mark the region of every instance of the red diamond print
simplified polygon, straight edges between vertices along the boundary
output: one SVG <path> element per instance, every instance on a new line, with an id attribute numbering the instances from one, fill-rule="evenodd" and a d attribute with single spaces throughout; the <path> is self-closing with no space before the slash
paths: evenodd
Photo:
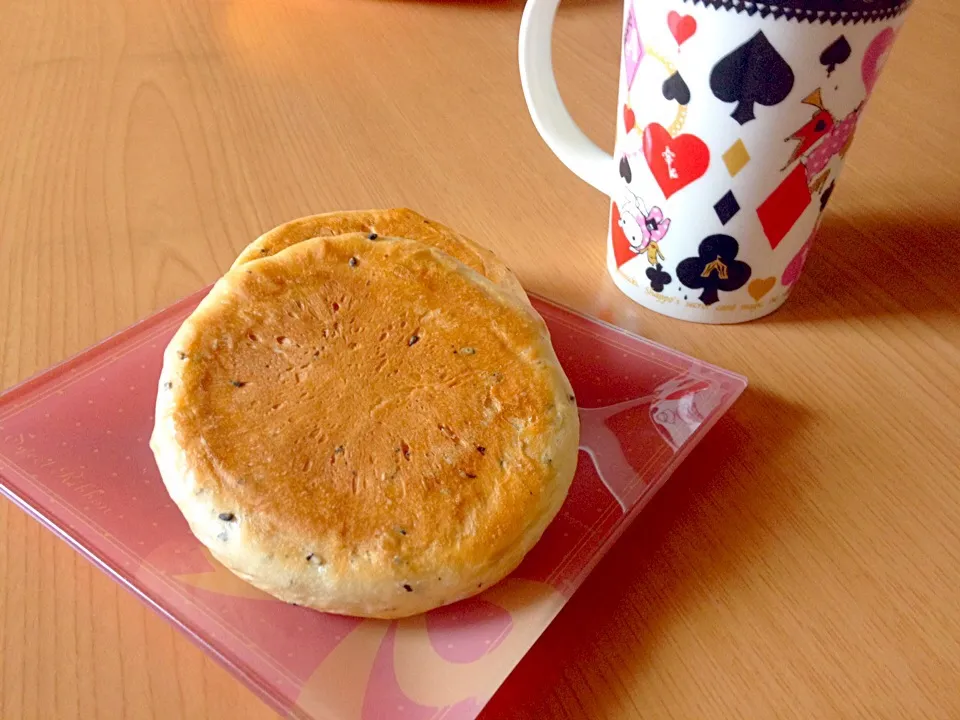
<path id="1" fill-rule="evenodd" d="M 803 164 L 798 164 L 791 172 L 757 209 L 757 214 L 771 247 L 775 249 L 800 217 L 811 201 L 811 195 L 806 180 L 806 172 Z"/>

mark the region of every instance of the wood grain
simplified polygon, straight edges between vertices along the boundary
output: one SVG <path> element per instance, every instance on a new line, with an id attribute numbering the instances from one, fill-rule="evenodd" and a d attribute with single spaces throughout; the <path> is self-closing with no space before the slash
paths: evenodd
<path id="1" fill-rule="evenodd" d="M 0 387 L 8 386 L 218 277 L 245 243 L 277 222 L 325 209 L 407 204 L 458 228 L 501 253 L 529 288 L 750 377 L 753 386 L 624 537 L 490 704 L 487 718 L 960 718 L 960 299 L 958 295 L 960 144 L 956 143 L 960 9 L 950 0 L 917 3 L 878 88 L 804 276 L 787 306 L 769 319 L 738 327 L 703 327 L 667 320 L 633 306 L 610 285 L 602 263 L 607 201 L 567 172 L 539 140 L 525 111 L 515 62 L 520 2 L 402 2 L 357 0 L 1 0 L 0 56 Z M 269 718 L 273 713 L 171 627 L 10 504 L 0 502 L 0 718 Z M 558 22 L 555 51 L 560 82 L 576 118 L 600 143 L 612 145 L 620 6 L 615 0 L 565 1 Z"/>

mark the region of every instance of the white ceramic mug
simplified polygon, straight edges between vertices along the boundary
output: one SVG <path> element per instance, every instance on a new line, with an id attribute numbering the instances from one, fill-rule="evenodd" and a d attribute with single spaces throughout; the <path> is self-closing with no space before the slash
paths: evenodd
<path id="1" fill-rule="evenodd" d="M 775 311 L 786 299 L 800 273 L 865 104 L 912 0 L 781 0 L 775 3 L 740 0 L 629 0 L 625 1 L 615 158 L 598 148 L 575 124 L 561 101 L 551 65 L 551 31 L 559 0 L 528 0 L 521 23 L 519 53 L 522 87 L 535 125 L 550 148 L 575 174 L 612 198 L 607 267 L 616 285 L 635 302 L 671 317 L 706 323 L 730 323 L 751 320 Z"/>

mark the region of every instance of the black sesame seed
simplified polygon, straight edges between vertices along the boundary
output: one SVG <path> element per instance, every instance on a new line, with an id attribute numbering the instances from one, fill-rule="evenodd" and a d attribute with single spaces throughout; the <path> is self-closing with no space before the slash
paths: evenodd
<path id="1" fill-rule="evenodd" d="M 409 592 L 413 592 L 413 590 L 412 586 L 408 584 L 404 584 L 403 587 L 405 591 Z"/>
<path id="2" fill-rule="evenodd" d="M 349 260 L 349 264 L 351 267 L 355 267 L 359 264 L 359 260 L 355 257 L 351 257 Z"/>
<path id="3" fill-rule="evenodd" d="M 485 455 L 487 449 L 483 446 L 477 446 L 476 448 L 478 452 L 482 455 Z"/>
<path id="4" fill-rule="evenodd" d="M 377 233 L 371 233 L 368 237 L 369 240 L 376 240 L 378 237 Z"/>
<path id="5" fill-rule="evenodd" d="M 180 360 L 184 360 L 188 357 L 187 356 L 184 352 L 180 351 L 177 351 L 177 355 Z"/>
<path id="6" fill-rule="evenodd" d="M 337 446 L 334 451 L 335 454 L 339 455 L 344 453 L 344 448 L 341 444 L 341 446 Z"/>
<path id="7" fill-rule="evenodd" d="M 314 553 L 311 553 L 307 555 L 306 558 L 307 561 L 311 561 L 314 557 Z"/>
<path id="8" fill-rule="evenodd" d="M 400 535 L 405 536 L 407 535 L 407 531 L 403 528 L 397 528 L 397 531 Z"/>
<path id="9" fill-rule="evenodd" d="M 412 346 L 417 343 L 420 339 L 419 335 L 414 334 L 409 338 L 408 342 L 408 346 Z"/>
<path id="10" fill-rule="evenodd" d="M 476 474 L 471 473 L 467 472 L 466 475 L 467 478 L 472 479 L 476 479 Z"/>
<path id="11" fill-rule="evenodd" d="M 164 389 L 168 390 L 172 389 L 173 383 L 168 381 L 163 384 Z"/>
<path id="12" fill-rule="evenodd" d="M 234 387 L 239 388 L 245 387 L 244 386 L 248 383 L 244 381 L 232 380 L 231 383 Z"/>
<path id="13" fill-rule="evenodd" d="M 231 512 L 223 512 L 218 515 L 219 520 L 226 522 L 231 522 L 235 520 L 235 515 Z"/>
<path id="14" fill-rule="evenodd" d="M 575 396 L 571 394 L 569 396 L 568 394 L 568 399 L 572 402 L 576 401 L 575 400 Z"/>
<path id="15" fill-rule="evenodd" d="M 267 248 L 261 248 L 260 251 L 261 254 L 265 254 L 269 252 L 269 249 Z"/>

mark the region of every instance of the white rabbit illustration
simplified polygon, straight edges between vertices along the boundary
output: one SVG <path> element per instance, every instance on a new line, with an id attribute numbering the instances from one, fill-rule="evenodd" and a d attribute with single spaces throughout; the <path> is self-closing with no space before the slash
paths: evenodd
<path id="1" fill-rule="evenodd" d="M 638 252 L 643 249 L 644 239 L 641 227 L 645 213 L 645 207 L 641 199 L 628 189 L 624 188 L 626 195 L 618 205 L 620 212 L 619 223 L 634 252 Z"/>
<path id="2" fill-rule="evenodd" d="M 655 265 L 658 260 L 664 259 L 659 247 L 670 226 L 670 220 L 664 218 L 661 208 L 655 207 L 648 211 L 643 201 L 628 188 L 624 188 L 626 195 L 624 200 L 618 205 L 620 213 L 619 223 L 628 241 L 633 252 L 638 253 L 646 251 L 650 265 Z"/>

